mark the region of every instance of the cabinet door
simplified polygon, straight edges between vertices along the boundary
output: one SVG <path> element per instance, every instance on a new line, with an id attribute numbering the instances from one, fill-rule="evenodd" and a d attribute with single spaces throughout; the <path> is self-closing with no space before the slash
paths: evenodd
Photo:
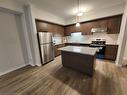
<path id="1" fill-rule="evenodd" d="M 102 19 L 98 21 L 99 28 L 107 28 L 108 26 L 108 20 L 106 19 Z"/>
<path id="2" fill-rule="evenodd" d="M 57 49 L 64 47 L 65 45 L 66 44 L 61 44 L 59 45 L 55 45 L 54 47 L 54 51 L 55 57 L 56 57 L 60 55 L 61 55 L 61 51 Z"/>
<path id="3" fill-rule="evenodd" d="M 76 27 L 76 25 L 74 25 L 75 29 L 75 32 L 82 32 L 83 30 L 83 24 L 80 24 L 80 26 Z"/>
<path id="4" fill-rule="evenodd" d="M 64 35 L 64 27 L 60 26 L 58 26 L 57 29 L 57 35 L 61 37 L 65 36 Z"/>
<path id="5" fill-rule="evenodd" d="M 66 26 L 65 29 L 65 36 L 70 36 L 72 34 L 70 33 L 76 32 L 76 27 L 73 25 L 69 26 Z"/>
<path id="6" fill-rule="evenodd" d="M 52 27 L 52 31 L 55 38 L 57 35 L 57 25 L 53 24 Z"/>
<path id="7" fill-rule="evenodd" d="M 70 32 L 68 27 L 67 26 L 63 29 L 66 30 L 64 32 L 64 36 L 70 36 L 71 32 Z"/>
<path id="8" fill-rule="evenodd" d="M 55 46 L 54 47 L 54 53 L 55 57 L 59 55 L 58 50 L 56 49 L 58 49 L 57 45 Z"/>
<path id="9" fill-rule="evenodd" d="M 37 31 L 48 31 L 48 27 L 49 27 L 47 23 L 43 22 L 37 22 Z"/>
<path id="10" fill-rule="evenodd" d="M 48 32 L 53 32 L 53 25 L 49 23 L 47 23 L 47 26 L 48 30 L 47 28 Z"/>
<path id="11" fill-rule="evenodd" d="M 91 28 L 92 30 L 93 26 L 92 22 L 86 22 L 88 23 L 83 23 L 82 26 L 82 34 L 85 35 L 91 35 L 92 33 L 91 32 Z"/>
<path id="12" fill-rule="evenodd" d="M 64 27 L 59 25 L 53 25 L 53 31 L 54 37 L 63 37 L 64 35 Z"/>
<path id="13" fill-rule="evenodd" d="M 70 27 L 69 25 L 69 31 L 71 31 L 71 33 L 76 32 L 76 26 L 75 25 L 71 25 Z"/>
<path id="14" fill-rule="evenodd" d="M 116 60 L 117 53 L 118 47 L 118 45 L 106 45 L 105 56 L 106 59 L 112 60 Z"/>
<path id="15" fill-rule="evenodd" d="M 89 23 L 91 23 L 91 27 L 94 28 L 100 28 L 100 20 L 96 20 L 92 22 Z"/>
<path id="16" fill-rule="evenodd" d="M 45 32 L 49 32 L 53 33 L 54 36 L 63 37 L 64 35 L 64 26 L 62 26 L 55 24 L 50 23 L 42 21 L 36 21 L 36 25 L 37 29 L 38 32 L 42 31 Z"/>
<path id="17" fill-rule="evenodd" d="M 122 16 L 116 16 L 118 17 L 113 17 L 108 19 L 108 33 L 111 34 L 115 34 L 120 32 L 121 20 Z"/>

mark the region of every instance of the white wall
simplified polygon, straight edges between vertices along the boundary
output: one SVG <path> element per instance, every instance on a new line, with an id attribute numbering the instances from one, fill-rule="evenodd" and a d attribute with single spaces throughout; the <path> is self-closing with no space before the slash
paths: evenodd
<path id="1" fill-rule="evenodd" d="M 124 60 L 127 60 L 127 41 L 126 44 L 124 55 Z"/>
<path id="2" fill-rule="evenodd" d="M 95 10 L 89 12 L 83 13 L 85 14 L 81 17 L 80 18 L 80 22 L 87 21 L 94 19 L 96 19 L 106 17 L 115 15 L 120 14 L 122 14 L 124 12 L 125 4 L 119 4 L 121 5 L 116 5 L 105 9 Z M 76 19 L 75 17 L 71 18 L 66 19 L 65 25 L 66 24 L 70 24 L 75 23 Z"/>
<path id="3" fill-rule="evenodd" d="M 29 5 L 25 7 L 25 14 L 26 18 L 27 26 L 29 36 L 30 46 L 31 44 L 31 48 L 32 52 L 31 50 L 32 56 L 32 57 L 34 65 L 42 66 L 41 65 L 40 55 L 39 52 L 40 54 L 39 50 L 37 36 L 37 32 L 35 20 L 34 12 L 33 12 L 31 4 L 29 4 Z"/>
<path id="4" fill-rule="evenodd" d="M 52 22 L 59 24 L 64 25 L 65 23 L 64 19 L 56 15 L 55 15 L 43 10 L 43 9 L 36 5 L 31 3 L 31 7 L 32 13 L 34 17 L 35 18 L 47 21 Z"/>
<path id="5" fill-rule="evenodd" d="M 23 9 L 22 4 L 21 4 L 15 0 L 0 0 L 0 6 L 1 8 L 5 8 L 11 10 L 18 12 L 23 12 Z"/>
<path id="6" fill-rule="evenodd" d="M 24 38 L 26 38 L 27 48 L 29 59 L 30 62 L 29 63 L 33 66 L 34 66 L 36 61 L 35 60 L 35 52 L 34 48 L 35 44 L 34 46 L 34 41 L 33 36 L 34 32 L 32 27 L 33 27 L 31 13 L 28 6 L 24 6 L 24 15 L 25 19 L 23 19 L 23 20 L 25 24 L 26 25 L 23 24 L 26 30 L 24 31 L 26 31 L 25 34 L 26 37 Z"/>
<path id="7" fill-rule="evenodd" d="M 22 50 L 25 63 L 29 64 L 28 63 L 31 65 L 35 65 L 33 63 L 33 58 L 30 56 L 32 56 L 31 51 L 32 53 L 31 49 L 32 47 L 30 46 L 28 34 L 27 31 L 28 33 L 25 19 L 24 10 L 24 6 L 19 2 L 15 0 L 0 0 L 0 11 L 4 11 L 4 12 L 13 14 L 17 14 L 20 16 L 16 17 L 16 21 L 18 22 L 16 22 L 18 26 L 17 27 L 20 32 L 19 31 L 20 35 L 20 39 L 21 45 Z"/>
<path id="8" fill-rule="evenodd" d="M 64 19 L 62 18 L 47 12 L 43 10 L 37 6 L 31 3 L 29 3 L 29 5 L 25 8 L 27 8 L 26 12 L 28 12 L 28 19 L 27 23 L 28 21 L 27 25 L 29 23 L 30 24 L 28 32 L 29 31 L 31 31 L 30 36 L 31 34 L 31 38 L 30 42 L 32 45 L 32 50 L 33 58 L 35 65 L 41 66 L 40 56 L 39 52 L 40 54 L 39 50 L 37 38 L 37 32 L 35 20 L 36 18 L 39 19 L 47 21 L 52 22 L 59 24 L 64 25 Z"/>
<path id="9" fill-rule="evenodd" d="M 124 54 L 124 59 L 127 60 L 127 29 L 126 29 L 125 33 L 126 31 L 125 36 L 126 34 L 125 38 L 126 37 L 125 39 L 126 43 Z M 127 0 L 123 0 L 126 2 L 126 7 L 125 8 L 126 12 L 124 13 L 127 13 Z M 126 17 L 127 19 L 127 16 Z M 126 23 L 126 25 L 127 25 L 127 24 Z"/>
<path id="10" fill-rule="evenodd" d="M 119 37 L 118 41 L 119 47 L 116 61 L 116 64 L 121 66 L 123 62 L 124 55 L 126 43 L 127 37 L 127 3 L 124 11 L 124 14 L 122 20 L 121 28 L 120 33 L 118 39 Z"/>
<path id="11" fill-rule="evenodd" d="M 8 13 L 0 12 L 0 32 L 1 30 L 0 35 L 0 75 L 4 74 L 11 71 L 26 65 L 24 61 L 23 53 L 22 51 L 21 44 L 19 36 L 17 23 L 16 18 L 16 16 L 12 14 Z"/>

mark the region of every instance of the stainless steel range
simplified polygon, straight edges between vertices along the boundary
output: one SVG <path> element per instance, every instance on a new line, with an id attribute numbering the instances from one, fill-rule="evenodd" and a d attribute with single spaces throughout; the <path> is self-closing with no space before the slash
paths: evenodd
<path id="1" fill-rule="evenodd" d="M 106 40 L 104 39 L 97 39 L 93 41 L 92 41 L 90 45 L 90 47 L 97 48 L 98 48 L 97 57 L 97 58 L 104 59 L 105 55 L 105 54 Z"/>

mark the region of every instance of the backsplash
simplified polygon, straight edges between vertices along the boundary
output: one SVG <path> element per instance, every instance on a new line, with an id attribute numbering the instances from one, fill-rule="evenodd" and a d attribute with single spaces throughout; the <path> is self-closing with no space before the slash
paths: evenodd
<path id="1" fill-rule="evenodd" d="M 66 41 L 65 37 L 53 37 L 53 43 L 57 44 L 55 45 L 65 43 Z"/>
<path id="2" fill-rule="evenodd" d="M 66 38 L 66 42 L 71 43 L 91 43 L 91 41 L 99 38 L 104 39 L 106 39 L 106 44 L 117 44 L 118 36 L 120 34 L 114 34 L 100 33 L 95 33 L 92 35 L 83 35 L 71 36 L 67 36 Z"/>
<path id="3" fill-rule="evenodd" d="M 59 37 L 53 37 L 53 42 L 56 44 L 68 43 L 66 42 L 70 43 L 91 43 L 91 41 L 99 38 L 104 39 L 106 39 L 106 44 L 117 44 L 117 42 L 119 34 L 114 34 L 100 33 L 95 33 L 92 35 L 77 35 L 73 36 Z"/>

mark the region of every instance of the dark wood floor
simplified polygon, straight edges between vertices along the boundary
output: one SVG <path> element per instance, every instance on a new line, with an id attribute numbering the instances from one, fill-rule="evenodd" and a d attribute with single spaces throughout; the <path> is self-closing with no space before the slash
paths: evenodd
<path id="1" fill-rule="evenodd" d="M 24 68 L 18 70 L 8 74 L 1 77 L 0 78 L 0 95 L 127 95 L 127 70 L 126 68 L 122 68 L 116 67 L 114 63 L 113 62 L 98 60 L 96 62 L 96 66 L 95 73 L 93 78 L 91 78 L 78 72 L 76 72 L 70 69 L 62 67 L 60 57 L 57 57 L 54 61 L 44 66 L 40 67 L 34 67 L 28 66 Z"/>

